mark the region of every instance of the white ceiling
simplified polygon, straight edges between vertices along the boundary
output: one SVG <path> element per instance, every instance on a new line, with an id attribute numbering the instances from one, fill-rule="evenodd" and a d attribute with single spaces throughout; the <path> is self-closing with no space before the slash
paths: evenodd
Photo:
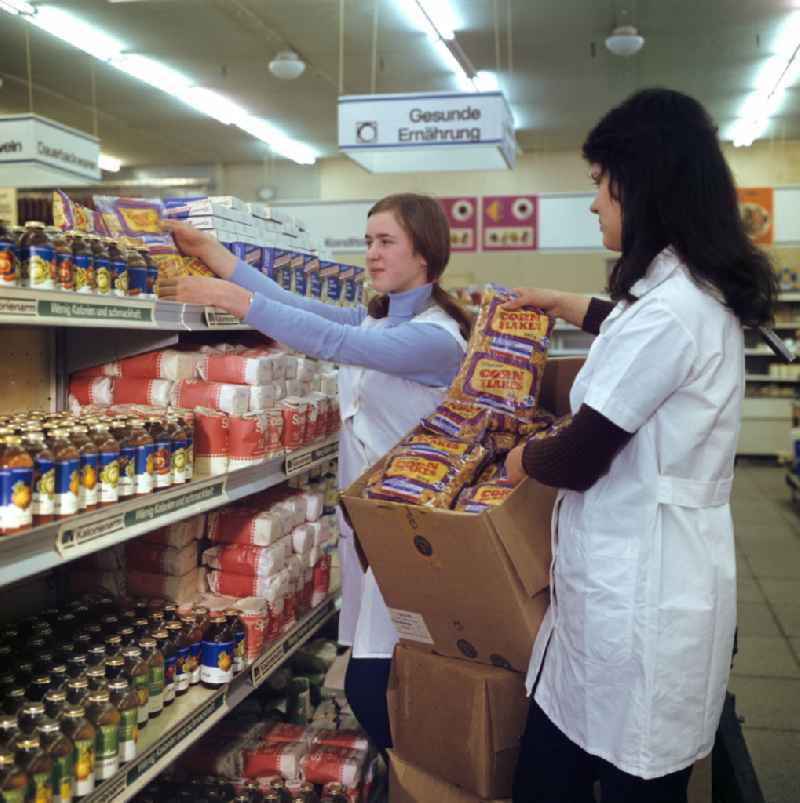
<path id="1" fill-rule="evenodd" d="M 494 21 L 497 8 L 501 84 L 517 116 L 518 142 L 524 150 L 574 148 L 603 112 L 640 86 L 663 85 L 691 93 L 707 105 L 723 131 L 736 114 L 783 18 L 799 4 L 794 0 L 496 0 L 449 0 L 461 21 L 456 33 L 463 50 L 477 69 L 494 70 L 498 64 Z M 308 143 L 323 156 L 336 154 L 336 109 L 339 69 L 338 0 L 140 0 L 132 3 L 101 0 L 62 0 L 53 3 L 81 16 L 123 40 L 131 50 L 161 60 L 285 129 L 290 136 Z M 34 111 L 92 133 L 91 71 L 95 74 L 98 129 L 104 151 L 122 159 L 126 165 L 189 164 L 259 161 L 265 157 L 265 146 L 239 130 L 205 118 L 161 92 L 135 80 L 31 27 Z M 455 82 L 437 58 L 424 34 L 414 31 L 393 0 L 379 0 L 376 91 L 391 92 L 456 89 Z M 371 44 L 374 0 L 345 0 L 344 93 L 368 93 L 371 88 Z M 0 114 L 28 110 L 24 32 L 27 23 L 0 12 Z M 603 41 L 626 9 L 647 40 L 641 53 L 623 60 L 606 52 Z M 266 65 L 277 49 L 292 46 L 309 62 L 309 69 L 296 81 L 283 82 L 270 75 Z M 800 89 L 794 87 L 767 135 L 783 139 L 800 139 Z"/>

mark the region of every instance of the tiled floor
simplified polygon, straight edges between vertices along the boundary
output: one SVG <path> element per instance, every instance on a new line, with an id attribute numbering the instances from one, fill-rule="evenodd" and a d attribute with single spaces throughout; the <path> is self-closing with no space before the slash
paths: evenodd
<path id="1" fill-rule="evenodd" d="M 739 649 L 729 687 L 736 696 L 737 713 L 744 718 L 743 728 L 748 747 L 767 803 L 798 803 L 800 799 L 800 506 L 792 506 L 790 491 L 785 482 L 785 469 L 741 461 L 737 466 L 732 502 L 736 533 L 739 597 Z"/>

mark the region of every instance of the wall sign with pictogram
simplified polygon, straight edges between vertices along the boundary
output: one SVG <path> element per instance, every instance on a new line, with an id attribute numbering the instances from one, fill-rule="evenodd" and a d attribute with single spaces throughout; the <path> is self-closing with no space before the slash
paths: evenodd
<path id="1" fill-rule="evenodd" d="M 450 228 L 450 235 L 451 251 L 470 252 L 476 251 L 478 246 L 478 197 L 473 197 L 460 196 L 437 198 L 447 218 Z"/>
<path id="2" fill-rule="evenodd" d="M 528 251 L 537 249 L 538 199 L 536 195 L 513 195 L 511 196 L 483 196 L 482 201 L 482 251 Z"/>

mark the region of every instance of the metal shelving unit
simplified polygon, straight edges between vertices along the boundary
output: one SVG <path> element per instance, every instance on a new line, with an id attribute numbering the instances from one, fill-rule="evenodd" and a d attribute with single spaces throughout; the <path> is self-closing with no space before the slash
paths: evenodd
<path id="1" fill-rule="evenodd" d="M 73 327 L 91 327 L 175 331 L 246 330 L 250 328 L 228 313 L 209 307 L 156 300 L 89 295 L 60 291 L 44 291 L 22 288 L 7 288 L 0 291 L 0 324 L 14 324 Z"/>
<path id="2" fill-rule="evenodd" d="M 197 686 L 165 708 L 159 718 L 150 722 L 141 735 L 136 759 L 126 764 L 111 778 L 99 785 L 94 792 L 81 799 L 85 803 L 124 803 L 140 791 L 187 749 L 244 700 L 268 678 L 270 674 L 298 649 L 321 627 L 334 616 L 341 606 L 340 592 L 336 590 L 298 622 L 290 631 L 271 644 L 263 654 L 246 670 L 237 675 L 229 685 L 216 691 Z"/>
<path id="3" fill-rule="evenodd" d="M 333 437 L 256 465 L 217 476 L 203 478 L 153 494 L 124 501 L 112 506 L 43 525 L 0 539 L 0 587 L 118 544 L 155 529 L 215 508 L 281 483 L 294 474 L 308 470 L 337 456 L 338 436 Z"/>

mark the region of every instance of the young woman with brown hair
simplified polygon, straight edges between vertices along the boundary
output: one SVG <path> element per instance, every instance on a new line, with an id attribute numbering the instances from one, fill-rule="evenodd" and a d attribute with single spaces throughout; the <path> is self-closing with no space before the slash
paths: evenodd
<path id="1" fill-rule="evenodd" d="M 339 363 L 339 389 L 342 424 L 339 454 L 339 485 L 343 489 L 380 458 L 440 402 L 459 369 L 470 333 L 471 319 L 438 284 L 450 258 L 449 224 L 435 199 L 406 193 L 388 196 L 374 205 L 367 214 L 367 268 L 373 288 L 379 293 L 366 308 L 338 308 L 286 292 L 268 278 L 236 259 L 213 238 L 183 223 L 167 223 L 183 253 L 201 258 L 220 279 L 185 277 L 160 282 L 160 298 L 192 303 L 212 304 L 233 313 L 258 330 L 306 354 Z M 386 699 L 390 660 L 398 637 L 371 571 L 363 573 L 356 557 L 351 530 L 339 515 L 343 602 L 340 618 L 340 643 L 354 646 L 346 682 L 348 702 L 375 745 L 382 751 L 391 746 Z"/>

